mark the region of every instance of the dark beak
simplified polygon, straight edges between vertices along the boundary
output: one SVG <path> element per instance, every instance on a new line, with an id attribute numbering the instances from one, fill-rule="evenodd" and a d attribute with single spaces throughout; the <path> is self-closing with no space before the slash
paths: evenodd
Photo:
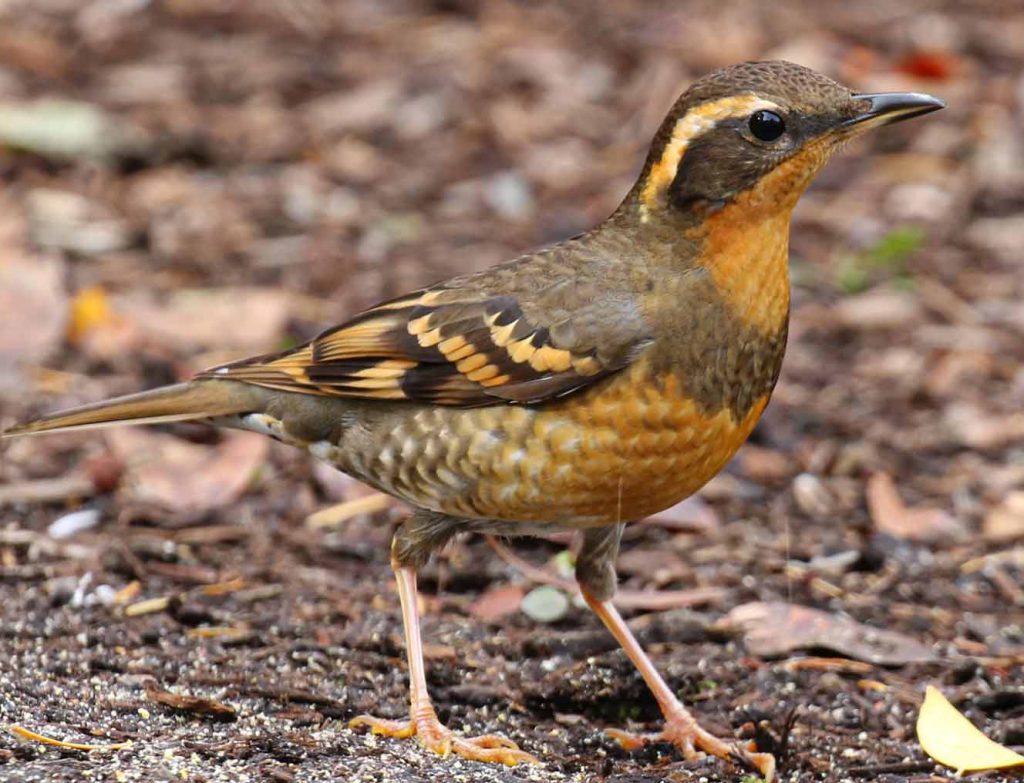
<path id="1" fill-rule="evenodd" d="M 847 127 L 854 126 L 873 127 L 922 115 L 944 108 L 946 104 L 941 100 L 923 93 L 879 93 L 853 95 L 852 101 L 866 105 L 865 109 L 843 124 Z"/>

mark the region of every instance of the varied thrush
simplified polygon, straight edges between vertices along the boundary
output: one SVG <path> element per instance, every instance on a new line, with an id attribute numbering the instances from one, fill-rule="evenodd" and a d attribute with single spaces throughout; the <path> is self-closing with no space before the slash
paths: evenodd
<path id="1" fill-rule="evenodd" d="M 664 509 L 696 491 L 723 468 L 757 424 L 778 378 L 786 344 L 789 307 L 788 238 L 791 213 L 804 189 L 843 143 L 870 128 L 943 108 L 942 101 L 917 93 L 858 94 L 802 66 L 779 61 L 742 63 L 698 79 L 678 100 L 657 132 L 638 181 L 609 219 L 585 234 L 487 270 L 451 279 L 378 305 L 293 350 L 239 361 L 203 372 L 188 382 L 57 413 L 8 430 L 5 436 L 116 424 L 204 420 L 214 425 L 255 430 L 300 448 L 411 506 L 412 512 L 394 535 L 391 552 L 404 619 L 411 687 L 410 719 L 398 721 L 362 716 L 351 722 L 392 737 L 414 736 L 435 752 L 511 764 L 534 758 L 499 736 L 464 737 L 439 723 L 426 688 L 416 593 L 416 571 L 437 548 L 462 531 L 525 535 L 568 529 L 582 531 L 576 571 L 582 594 L 637 666 L 666 717 L 661 735 L 689 758 L 704 751 L 774 776 L 774 758 L 702 730 L 655 669 L 611 602 L 616 582 L 614 563 L 625 524 Z"/>

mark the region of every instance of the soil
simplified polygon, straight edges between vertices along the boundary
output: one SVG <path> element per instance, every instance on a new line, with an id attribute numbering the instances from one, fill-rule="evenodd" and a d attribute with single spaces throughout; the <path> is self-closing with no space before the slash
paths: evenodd
<path id="1" fill-rule="evenodd" d="M 945 97 L 946 111 L 882 131 L 834 161 L 799 206 L 791 241 L 794 294 L 790 347 L 776 396 L 748 446 L 695 500 L 627 533 L 620 570 L 634 626 L 669 683 L 707 727 L 777 753 L 781 780 L 911 782 L 952 778 L 921 751 L 913 728 L 926 684 L 937 685 L 989 737 L 1024 746 L 1024 419 L 1024 272 L 1020 238 L 1024 229 L 1024 11 L 1017 3 L 608 2 L 515 3 L 498 0 L 296 2 L 44 0 L 0 5 L 0 116 L 60 97 L 58 125 L 78 140 L 12 142 L 0 121 L 0 277 L 15 295 L 0 298 L 0 413 L 3 425 L 52 408 L 172 381 L 221 360 L 293 344 L 362 307 L 457 272 L 483 267 L 584 229 L 608 214 L 631 184 L 662 113 L 691 78 L 730 61 L 778 56 L 812 65 L 864 91 L 921 90 Z M 738 781 L 744 773 L 718 760 L 687 761 L 665 743 L 626 753 L 603 734 L 610 727 L 657 731 L 659 712 L 638 674 L 578 600 L 545 624 L 520 611 L 520 598 L 539 582 L 478 538 L 456 541 L 422 573 L 429 682 L 441 719 L 470 733 L 502 732 L 544 763 L 510 769 L 432 756 L 413 743 L 374 738 L 345 725 L 363 711 L 401 718 L 407 689 L 400 618 L 388 562 L 388 537 L 401 512 L 392 508 L 320 527 L 306 520 L 321 508 L 366 497 L 367 491 L 280 445 L 225 439 L 198 426 L 170 426 L 131 442 L 100 432 L 11 442 L 0 464 L 0 722 L 73 742 L 131 746 L 86 752 L 0 734 L 0 781 L 606 781 Z M 800 644 L 793 613 L 748 626 L 739 617 L 755 601 L 820 609 L 824 631 Z M 557 569 L 570 541 L 512 541 L 514 552 L 535 566 Z M 872 628 L 898 634 L 881 657 Z M 668 591 L 706 590 L 694 606 Z M 81 123 L 83 105 L 102 130 Z"/>

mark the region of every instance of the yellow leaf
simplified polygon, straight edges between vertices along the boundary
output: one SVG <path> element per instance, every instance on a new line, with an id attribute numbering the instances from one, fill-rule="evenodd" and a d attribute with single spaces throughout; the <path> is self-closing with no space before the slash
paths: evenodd
<path id="1" fill-rule="evenodd" d="M 1024 764 L 1024 756 L 987 738 L 933 686 L 928 686 L 923 704 L 919 714 L 916 727 L 918 738 L 923 749 L 932 759 L 961 773 L 969 771 L 1000 769 Z"/>
<path id="2" fill-rule="evenodd" d="M 101 287 L 91 286 L 81 290 L 74 298 L 71 303 L 70 317 L 67 328 L 67 338 L 72 345 L 78 345 L 89 332 L 98 327 L 110 324 L 116 320 L 105 291 Z"/>

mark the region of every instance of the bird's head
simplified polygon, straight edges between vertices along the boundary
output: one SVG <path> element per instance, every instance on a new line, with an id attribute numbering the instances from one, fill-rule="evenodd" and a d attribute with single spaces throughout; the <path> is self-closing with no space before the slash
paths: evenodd
<path id="1" fill-rule="evenodd" d="M 716 210 L 743 195 L 788 211 L 834 152 L 850 139 L 871 128 L 934 111 L 945 106 L 939 99 L 919 93 L 859 94 L 808 68 L 782 61 L 747 62 L 725 68 L 699 79 L 680 97 L 657 133 L 641 177 L 631 196 L 645 221 L 658 214 Z"/>

